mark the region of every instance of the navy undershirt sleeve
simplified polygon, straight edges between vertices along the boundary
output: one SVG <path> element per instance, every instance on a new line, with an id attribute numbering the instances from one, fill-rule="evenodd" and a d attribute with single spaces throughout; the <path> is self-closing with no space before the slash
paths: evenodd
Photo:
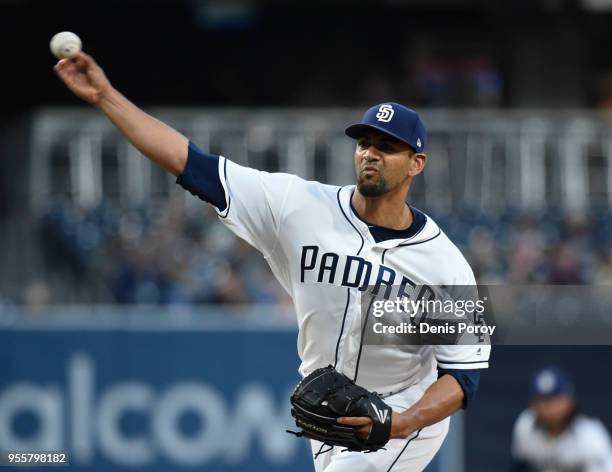
<path id="1" fill-rule="evenodd" d="M 464 370 L 460 369 L 446 369 L 438 368 L 438 378 L 446 374 L 453 376 L 460 385 L 464 393 L 463 409 L 467 409 L 471 402 L 478 388 L 480 376 L 480 369 L 468 369 Z"/>
<path id="2" fill-rule="evenodd" d="M 185 189 L 202 200 L 212 204 L 222 212 L 227 207 L 225 192 L 220 179 L 218 170 L 219 160 L 219 156 L 206 153 L 201 150 L 193 143 L 189 141 L 188 152 L 188 159 L 183 173 L 177 178 L 176 183 L 180 185 Z"/>

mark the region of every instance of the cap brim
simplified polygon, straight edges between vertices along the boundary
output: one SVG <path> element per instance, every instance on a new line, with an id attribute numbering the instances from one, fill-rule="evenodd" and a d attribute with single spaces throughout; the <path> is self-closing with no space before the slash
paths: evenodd
<path id="1" fill-rule="evenodd" d="M 399 136 L 381 127 L 373 125 L 367 124 L 359 123 L 351 125 L 345 129 L 345 134 L 350 137 L 354 139 L 358 139 L 364 136 L 367 131 L 375 130 L 392 137 L 395 139 L 408 145 L 414 150 L 412 144 L 408 142 Z"/>

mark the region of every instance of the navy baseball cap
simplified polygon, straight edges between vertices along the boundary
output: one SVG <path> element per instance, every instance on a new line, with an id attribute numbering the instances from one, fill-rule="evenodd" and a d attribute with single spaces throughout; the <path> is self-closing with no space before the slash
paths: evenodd
<path id="1" fill-rule="evenodd" d="M 363 136 L 364 132 L 371 128 L 387 134 L 411 146 L 415 151 L 420 152 L 424 150 L 427 139 L 427 133 L 424 124 L 416 111 L 397 103 L 390 102 L 376 105 L 368 109 L 365 113 L 360 123 L 353 124 L 346 128 L 345 133 L 352 138 L 357 139 Z"/>
<path id="2" fill-rule="evenodd" d="M 531 396 L 538 396 L 547 397 L 566 394 L 573 395 L 575 391 L 575 387 L 573 381 L 567 373 L 558 367 L 549 367 L 537 371 L 532 378 L 530 389 Z"/>

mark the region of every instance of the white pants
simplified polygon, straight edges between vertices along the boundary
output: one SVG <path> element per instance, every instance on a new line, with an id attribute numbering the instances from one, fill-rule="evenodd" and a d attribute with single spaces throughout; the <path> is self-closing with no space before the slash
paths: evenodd
<path id="1" fill-rule="evenodd" d="M 418 436 L 414 432 L 408 439 L 392 439 L 386 444 L 385 448 L 372 453 L 342 451 L 342 447 L 335 447 L 330 451 L 320 455 L 314 460 L 315 472 L 418 472 L 424 469 L 440 448 L 449 430 L 450 417 L 440 422 L 422 429 Z M 422 396 L 423 390 L 415 386 L 384 399 L 396 412 L 404 411 Z M 311 439 L 313 455 L 320 450 L 322 443 Z M 328 450 L 329 446 L 323 446 L 323 450 Z"/>

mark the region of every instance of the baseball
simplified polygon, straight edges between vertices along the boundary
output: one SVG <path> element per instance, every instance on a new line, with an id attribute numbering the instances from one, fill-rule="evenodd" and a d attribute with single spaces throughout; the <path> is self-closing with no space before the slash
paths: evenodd
<path id="1" fill-rule="evenodd" d="M 71 32 L 66 31 L 55 34 L 50 41 L 50 50 L 58 59 L 69 58 L 73 57 L 81 51 L 82 43 L 79 37 Z"/>

